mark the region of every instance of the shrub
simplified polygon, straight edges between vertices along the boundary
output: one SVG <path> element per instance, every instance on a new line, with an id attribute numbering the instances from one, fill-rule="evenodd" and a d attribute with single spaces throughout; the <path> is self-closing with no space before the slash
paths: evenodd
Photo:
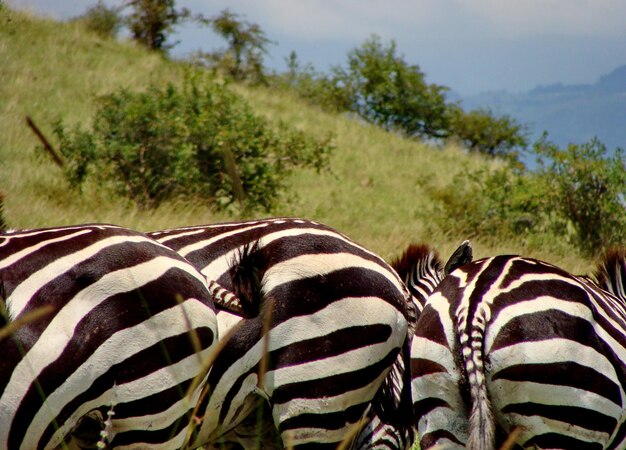
<path id="1" fill-rule="evenodd" d="M 179 195 L 193 195 L 211 199 L 215 208 L 226 208 L 237 200 L 236 192 L 240 186 L 245 194 L 244 208 L 271 210 L 285 192 L 287 175 L 297 167 L 311 167 L 321 170 L 327 167 L 329 154 L 332 149 L 329 138 L 319 140 L 281 124 L 273 127 L 264 119 L 254 114 L 247 104 L 224 85 L 206 81 L 200 84 L 197 78 L 188 77 L 181 90 L 170 84 L 165 87 L 151 86 L 144 92 L 120 91 L 98 98 L 92 131 L 83 131 L 80 126 L 69 132 L 59 122 L 54 130 L 61 143 L 60 148 L 67 161 L 66 176 L 72 186 L 81 186 L 85 180 L 91 179 L 103 185 L 110 185 L 115 191 L 128 197 L 142 207 L 152 207 L 169 198 Z"/>
<path id="2" fill-rule="evenodd" d="M 89 7 L 85 13 L 74 19 L 83 23 L 87 30 L 94 32 L 104 38 L 115 38 L 122 26 L 124 20 L 120 13 L 120 9 L 113 7 L 107 7 L 102 0 L 99 0 L 96 5 Z"/>
<path id="3" fill-rule="evenodd" d="M 487 110 L 477 110 L 466 112 L 457 107 L 451 107 L 452 114 L 451 127 L 451 133 L 462 141 L 465 146 L 470 150 L 493 156 L 499 156 L 513 160 L 517 160 L 520 151 L 526 148 L 528 144 L 524 128 L 512 118 L 506 115 L 497 117 Z"/>
<path id="4" fill-rule="evenodd" d="M 617 149 L 613 156 L 608 157 L 606 147 L 595 138 L 581 145 L 570 144 L 564 150 L 549 142 L 545 136 L 534 145 L 534 152 L 541 157 L 539 174 L 544 178 L 547 185 L 546 195 L 550 207 L 557 211 L 572 224 L 576 232 L 577 245 L 587 254 L 592 255 L 599 253 L 605 248 L 612 245 L 624 245 L 626 241 L 626 161 L 621 150 Z"/>
<path id="5" fill-rule="evenodd" d="M 626 169 L 624 157 L 619 149 L 613 157 L 606 157 L 606 149 L 596 138 L 582 145 L 571 144 L 565 149 L 560 149 L 543 138 L 534 145 L 534 151 L 544 159 L 537 171 L 527 171 L 518 167 L 506 166 L 493 170 L 485 169 L 460 175 L 452 185 L 439 189 L 431 189 L 431 194 L 439 203 L 441 210 L 437 217 L 441 227 L 469 237 L 478 235 L 484 238 L 524 240 L 532 245 L 539 236 L 552 240 L 555 248 L 563 244 L 574 245 L 584 254 L 592 256 L 613 245 L 623 245 L 626 241 Z"/>
<path id="6" fill-rule="evenodd" d="M 505 166 L 495 169 L 483 169 L 471 172 L 463 172 L 455 180 L 453 184 L 440 189 L 431 189 L 431 194 L 439 203 L 441 210 L 437 217 L 442 228 L 470 237 L 480 236 L 486 239 L 521 239 L 539 231 L 550 234 L 553 230 L 553 218 L 548 209 L 543 194 L 545 186 L 542 179 L 512 166 Z"/>

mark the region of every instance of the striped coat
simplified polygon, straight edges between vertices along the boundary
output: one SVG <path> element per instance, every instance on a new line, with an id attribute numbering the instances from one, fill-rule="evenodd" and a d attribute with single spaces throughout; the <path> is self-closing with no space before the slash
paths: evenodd
<path id="1" fill-rule="evenodd" d="M 380 258 L 329 227 L 303 219 L 266 219 L 264 220 L 193 227 L 150 233 L 153 238 L 177 251 L 209 278 L 235 293 L 241 299 L 240 314 L 245 317 L 212 368 L 208 382 L 210 389 L 206 399 L 206 411 L 218 410 L 219 414 L 212 416 L 207 412 L 199 429 L 196 442 L 214 442 L 222 438 L 246 444 L 256 424 L 256 409 L 260 401 L 266 408 L 262 416 L 267 441 L 274 445 L 278 441 L 299 448 L 335 448 L 354 428 L 361 418 L 375 410 L 383 420 L 402 420 L 410 425 L 411 417 L 408 366 L 409 340 L 417 314 L 405 287 L 393 270 Z M 218 317 L 221 335 L 242 318 L 220 310 Z M 388 392 L 405 389 L 405 404 L 403 417 L 390 418 L 403 408 L 396 400 L 403 396 L 376 395 L 380 388 Z M 266 374 L 260 374 L 266 349 L 268 353 Z M 393 365 L 395 375 L 386 377 Z"/>
<path id="2" fill-rule="evenodd" d="M 497 448 L 508 434 L 515 431 L 511 438 L 518 446 L 526 448 L 597 449 L 626 449 L 626 310 L 624 302 L 585 278 L 575 276 L 542 261 L 514 256 L 498 256 L 467 264 L 446 277 L 430 297 L 419 319 L 413 347 L 413 369 L 415 402 L 421 448 L 463 448 L 484 450 Z"/>
<path id="3" fill-rule="evenodd" d="M 0 339 L 0 447 L 13 449 L 56 448 L 65 441 L 68 445 L 93 448 L 98 442 L 118 448 L 179 448 L 185 440 L 190 414 L 200 395 L 199 387 L 187 395 L 191 381 L 202 372 L 204 361 L 213 350 L 217 331 L 215 311 L 203 277 L 178 254 L 139 233 L 111 225 L 83 225 L 77 226 L 0 233 L 0 305 L 2 309 Z"/>

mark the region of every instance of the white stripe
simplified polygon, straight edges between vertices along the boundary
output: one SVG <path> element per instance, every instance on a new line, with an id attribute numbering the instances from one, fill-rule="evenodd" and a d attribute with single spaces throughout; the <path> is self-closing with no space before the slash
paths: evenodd
<path id="1" fill-rule="evenodd" d="M 4 269 L 35 252 L 48 245 L 69 240 L 81 235 L 87 234 L 92 232 L 92 229 L 82 229 L 74 233 L 43 241 L 41 241 L 35 245 L 25 248 L 20 251 L 11 254 L 0 262 L 0 270 Z"/>
<path id="2" fill-rule="evenodd" d="M 403 292 L 403 286 L 393 272 L 386 269 L 379 264 L 350 253 L 334 253 L 330 254 L 312 254 L 302 255 L 274 265 L 269 268 L 265 274 L 263 282 L 263 289 L 266 293 L 271 291 L 281 285 L 299 279 L 329 274 L 339 270 L 353 267 L 367 269 L 378 273 L 388 280 L 395 286 L 400 293 Z"/>
<path id="3" fill-rule="evenodd" d="M 464 408 L 455 411 L 445 407 L 437 407 L 432 410 L 425 416 L 418 419 L 418 434 L 420 438 L 426 434 L 435 432 L 441 430 L 451 433 L 457 440 L 463 443 L 467 441 L 468 436 L 467 432 L 468 422 L 467 417 L 464 412 Z M 459 450 L 465 450 L 465 446 L 456 443 L 444 437 L 439 439 L 436 446 L 432 449 Z"/>
<path id="4" fill-rule="evenodd" d="M 606 357 L 592 348 L 568 339 L 555 338 L 547 340 L 524 342 L 494 350 L 489 353 L 492 368 L 491 373 L 496 374 L 498 370 L 520 364 L 534 364 L 568 362 L 574 362 L 587 367 L 592 368 L 620 386 L 620 380 L 613 367 Z"/>
<path id="5" fill-rule="evenodd" d="M 100 230 L 111 229 L 122 229 L 123 227 L 117 225 L 107 224 L 94 224 L 90 225 L 66 226 L 57 228 L 41 229 L 31 229 L 17 230 L 8 234 L 0 235 L 0 239 L 6 242 L 1 243 L 4 245 L 12 239 L 17 238 L 23 238 L 66 231 L 77 230 L 87 230 L 92 231 L 96 229 Z"/>
<path id="6" fill-rule="evenodd" d="M 178 253 L 185 257 L 191 253 L 209 246 L 214 243 L 223 239 L 240 234 L 253 229 L 263 228 L 269 225 L 268 223 L 260 223 L 262 224 L 257 224 L 243 228 L 239 228 L 235 230 L 228 232 L 222 233 L 218 235 L 211 238 L 193 243 L 179 249 Z"/>
<path id="7" fill-rule="evenodd" d="M 454 360 L 454 356 L 449 348 L 426 338 L 418 336 L 414 336 L 411 345 L 411 359 L 424 359 L 435 362 L 435 363 L 443 366 L 447 372 L 452 373 L 458 369 Z"/>
<path id="8" fill-rule="evenodd" d="M 309 381 L 318 379 L 323 374 L 330 374 L 337 375 L 347 373 L 366 368 L 383 360 L 388 354 L 391 349 L 390 342 L 387 341 L 363 347 L 334 356 L 303 363 L 293 366 L 283 367 L 273 371 L 268 371 L 266 375 L 266 383 L 270 386 L 281 386 L 287 384 Z M 395 348 L 399 348 L 402 343 L 397 340 L 391 342 L 395 344 Z M 268 389 L 270 395 L 273 395 L 273 389 Z"/>
<path id="9" fill-rule="evenodd" d="M 509 420 L 520 428 L 520 434 L 516 441 L 522 443 L 535 436 L 547 433 L 555 433 L 573 437 L 585 442 L 591 443 L 594 442 L 600 443 L 602 448 L 605 448 L 609 441 L 610 436 L 606 433 L 591 430 L 563 422 L 543 417 L 533 416 L 526 416 L 515 414 L 507 414 Z"/>
<path id="10" fill-rule="evenodd" d="M 456 344 L 455 327 L 451 317 L 450 316 L 450 304 L 448 299 L 439 292 L 434 292 L 429 298 L 426 305 L 432 307 L 437 313 L 438 318 L 442 325 L 442 329 L 446 336 L 448 348 L 455 348 Z"/>
<path id="11" fill-rule="evenodd" d="M 566 385 L 562 386 L 525 381 L 514 381 L 503 379 L 489 380 L 489 388 L 494 408 L 502 410 L 506 405 L 531 402 L 544 405 L 561 406 L 578 406 L 613 417 L 618 420 L 625 413 L 621 406 L 598 394 Z"/>
<path id="12" fill-rule="evenodd" d="M 296 411 L 303 411 L 315 413 L 332 413 L 344 411 L 351 406 L 362 403 L 367 400 L 373 397 L 389 372 L 384 372 L 369 384 L 360 388 L 344 392 L 336 396 L 324 397 L 322 401 L 318 398 L 297 398 L 283 404 L 274 404 L 273 413 L 283 420 L 297 415 Z"/>

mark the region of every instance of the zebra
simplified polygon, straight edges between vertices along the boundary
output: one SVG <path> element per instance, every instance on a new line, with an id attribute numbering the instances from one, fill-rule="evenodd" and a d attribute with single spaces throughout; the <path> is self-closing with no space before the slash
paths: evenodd
<path id="1" fill-rule="evenodd" d="M 98 445 L 119 448 L 181 448 L 187 437 L 189 419 L 201 393 L 202 385 L 196 378 L 206 379 L 205 367 L 217 343 L 217 324 L 215 311 L 204 277 L 177 253 L 138 232 L 106 223 L 13 231 L 0 234 L 0 430 L 0 449 L 60 448 L 94 448 Z"/>
<path id="2" fill-rule="evenodd" d="M 415 411 L 421 448 L 492 450 L 505 441 L 520 448 L 583 449 L 626 449 L 626 303 L 585 277 L 576 276 L 545 262 L 519 256 L 501 255 L 468 263 L 445 277 L 430 296 L 419 317 L 412 347 L 413 390 Z"/>
<path id="3" fill-rule="evenodd" d="M 409 292 L 394 270 L 379 257 L 330 227 L 313 221 L 296 218 L 272 218 L 268 219 L 179 228 L 148 233 L 150 237 L 180 253 L 208 278 L 234 294 L 225 294 L 218 315 L 219 336 L 224 336 L 235 323 L 242 322 L 212 366 L 207 385 L 211 386 L 202 409 L 221 411 L 216 415 L 205 414 L 195 437 L 197 442 L 235 441 L 248 448 L 259 444 L 251 442 L 259 399 L 268 408 L 262 413 L 265 446 L 282 444 L 296 448 L 334 448 L 368 416 L 375 416 L 383 424 L 394 422 L 395 429 L 413 425 L 408 358 L 417 312 Z M 264 346 L 269 350 L 268 373 L 259 375 Z M 264 333 L 264 318 L 271 312 L 269 331 Z M 372 432 L 367 427 L 360 435 Z"/>
<path id="4" fill-rule="evenodd" d="M 223 309 L 218 311 L 218 323 L 228 325 L 220 327 L 220 335 L 224 335 L 229 325 L 238 321 L 241 316 L 253 317 L 258 314 L 260 301 L 259 296 L 253 301 L 242 300 L 230 290 L 238 290 L 233 284 L 232 260 L 236 269 L 241 259 L 238 254 L 242 248 L 255 242 L 266 250 L 272 264 L 280 264 L 291 270 L 297 270 L 298 259 L 307 255 L 311 259 L 312 269 L 318 264 L 326 264 L 320 256 L 337 260 L 340 252 L 358 256 L 377 263 L 376 271 L 383 270 L 386 278 L 396 278 L 389 275 L 389 268 L 377 257 L 327 226 L 303 219 L 293 218 L 278 218 L 253 221 L 225 223 L 207 226 L 189 227 L 149 233 L 154 238 L 178 251 L 211 279 L 212 286 L 217 289 L 216 304 Z M 355 439 L 354 448 L 363 449 L 373 448 L 390 449 L 410 448 L 415 438 L 411 407 L 406 405 L 408 392 L 406 376 L 410 373 L 410 364 L 406 354 L 400 354 L 374 404 L 391 403 L 390 409 L 396 411 L 396 417 L 390 417 L 389 410 L 380 414 L 370 408 L 365 426 Z M 394 262 L 413 296 L 408 313 L 415 314 L 412 308 L 421 308 L 427 295 L 447 272 L 471 259 L 471 248 L 466 240 L 449 260 L 444 271 L 436 253 L 427 246 L 410 246 L 402 257 Z M 294 281 L 309 283 L 307 273 L 296 274 Z M 409 339 L 415 331 L 410 325 L 415 319 L 409 318 Z M 296 291 L 289 301 L 297 302 L 300 294 Z M 345 263 L 340 261 L 336 271 L 345 270 Z M 378 284 L 370 288 L 373 294 L 381 288 Z M 272 275 L 263 281 L 269 283 L 277 275 Z M 336 282 L 341 283 L 344 276 L 338 276 Z M 310 282 L 319 283 L 317 279 L 311 277 Z M 363 265 L 364 261 L 356 261 L 355 265 Z"/>

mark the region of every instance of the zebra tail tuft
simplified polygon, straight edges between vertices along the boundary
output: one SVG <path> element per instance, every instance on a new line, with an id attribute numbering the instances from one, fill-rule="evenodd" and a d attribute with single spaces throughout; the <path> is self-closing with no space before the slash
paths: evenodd
<path id="1" fill-rule="evenodd" d="M 245 245 L 238 253 L 231 265 L 229 270 L 234 294 L 239 298 L 245 317 L 253 317 L 258 316 L 262 302 L 263 297 L 262 286 L 262 279 L 267 266 L 267 262 L 264 253 L 256 241 Z"/>
<path id="2" fill-rule="evenodd" d="M 596 280 L 596 284 L 605 290 L 611 293 L 623 301 L 626 301 L 626 247 L 615 247 L 608 250 L 600 261 L 594 274 Z"/>
<path id="3" fill-rule="evenodd" d="M 495 450 L 495 423 L 486 382 L 483 353 L 484 333 L 484 322 L 474 324 L 471 328 L 472 332 L 468 334 L 466 329 L 460 332 L 461 344 L 461 350 L 470 389 L 471 403 L 471 411 L 469 421 L 469 436 L 466 448 L 470 450 Z"/>

